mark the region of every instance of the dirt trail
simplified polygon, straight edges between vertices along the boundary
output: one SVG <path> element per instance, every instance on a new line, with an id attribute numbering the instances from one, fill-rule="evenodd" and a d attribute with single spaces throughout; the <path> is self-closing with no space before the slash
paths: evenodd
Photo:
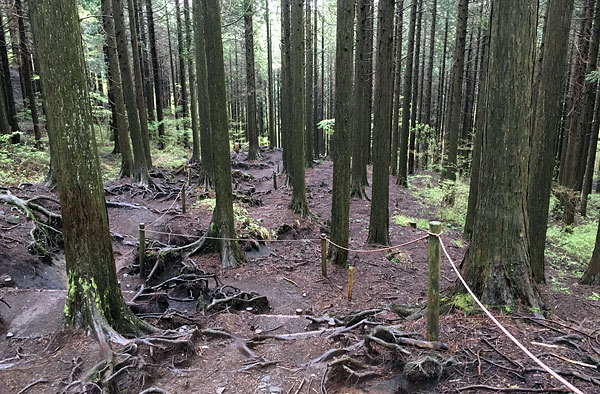
<path id="1" fill-rule="evenodd" d="M 385 307 L 391 304 L 423 304 L 426 299 L 427 258 L 425 241 L 408 246 L 391 261 L 382 253 L 360 254 L 350 252 L 349 261 L 355 268 L 355 281 L 352 301 L 346 297 L 347 269 L 329 265 L 327 280 L 320 275 L 320 242 L 265 243 L 257 252 L 247 243 L 247 262 L 238 268 L 223 270 L 215 252 L 195 254 L 188 262 L 207 272 L 214 272 L 224 284 L 267 296 L 271 309 L 259 314 L 243 311 L 198 312 L 190 317 L 199 328 L 220 329 L 245 340 L 262 334 L 281 335 L 331 328 L 327 322 L 315 324 L 307 317 L 343 317 L 354 311 Z M 17 357 L 10 361 L 0 361 L 1 392 L 14 393 L 40 377 L 48 380 L 29 389 L 27 393 L 47 393 L 59 391 L 61 379 L 68 379 L 73 359 L 81 355 L 86 369 L 99 359 L 98 344 L 84 334 L 64 334 L 59 327 L 64 292 L 49 289 L 64 289 L 64 265 L 58 258 L 53 265 L 42 265 L 26 251 L 30 225 L 19 219 L 20 227 L 5 233 L 17 241 L 0 243 L 0 275 L 9 274 L 19 290 L 0 289 L 0 293 L 12 307 L 9 311 L 0 303 L 0 311 L 4 323 L 0 328 L 0 358 Z M 306 364 L 330 349 L 352 346 L 364 338 L 374 326 L 366 324 L 330 339 L 324 334 L 289 340 L 267 339 L 256 344 L 252 350 L 263 359 L 277 363 L 269 366 L 244 370 L 248 362 L 237 340 L 201 336 L 194 344 L 194 352 L 162 365 L 150 383 L 172 393 L 320 393 L 322 376 L 329 370 L 326 362 Z M 380 347 L 370 354 L 369 369 L 379 375 L 362 381 L 326 379 L 328 393 L 367 393 L 455 392 L 456 388 L 473 384 L 530 387 L 558 387 L 545 374 L 522 371 L 506 360 L 531 366 L 485 318 L 457 310 L 441 317 L 441 339 L 449 344 L 450 350 L 439 352 L 411 349 L 410 361 L 434 353 L 457 362 L 441 380 L 430 387 L 407 382 L 403 373 L 404 362 L 400 356 Z M 285 176 L 278 175 L 278 188 L 274 191 L 272 175 L 281 165 L 281 152 L 263 150 L 261 162 L 245 163 L 243 153 L 233 159 L 234 193 L 260 201 L 260 205 L 236 202 L 236 224 L 239 236 L 246 236 L 260 226 L 279 238 L 313 240 L 328 232 L 327 220 L 330 216 L 332 163 L 325 159 L 306 171 L 307 199 L 313 218 L 300 218 L 287 209 L 292 190 L 285 186 Z M 149 246 L 164 244 L 179 245 L 190 242 L 206 230 L 211 218 L 211 197 L 198 184 L 187 190 L 188 213 L 182 215 L 177 193 L 157 198 L 147 193 L 139 193 L 122 181 L 107 183 L 107 200 L 129 204 L 139 204 L 139 208 L 108 208 L 119 281 L 128 301 L 142 283 L 132 269 L 137 255 L 138 223 L 147 223 Z M 390 179 L 390 214 L 431 220 L 437 219 L 438 208 L 418 199 Z M 549 323 L 544 326 L 508 315 L 500 319 L 526 343 L 550 341 L 561 334 L 579 334 L 576 330 Z M 351 248 L 370 249 L 366 244 L 370 203 L 365 200 L 351 200 L 350 242 Z M 380 323 L 399 324 L 403 331 L 424 334 L 425 319 L 406 320 L 385 309 L 372 319 Z M 391 244 L 398 244 L 423 236 L 423 231 L 398 225 L 390 220 Z M 465 250 L 458 230 L 446 227 L 443 234 L 451 256 L 460 262 Z M 156 180 L 178 191 L 185 178 L 183 173 L 165 173 Z M 17 191 L 24 196 L 55 193 L 39 185 L 32 185 Z M 447 264 L 442 264 L 442 289 L 453 285 L 454 276 Z M 562 370 L 575 368 L 554 357 L 548 357 L 544 360 Z M 598 304 L 589 302 L 584 306 L 591 317 L 600 312 Z M 591 392 L 600 387 L 579 380 L 575 383 Z M 558 349 L 571 359 L 581 359 L 575 350 Z M 0 221 L 15 213 L 2 206 Z M 593 343 L 595 331 L 579 327 Z M 429 187 L 419 177 L 411 181 L 418 187 Z M 14 331 L 12 338 L 5 338 L 8 330 Z M 549 350 L 537 347 L 537 353 Z M 576 324 L 563 320 L 568 327 Z"/>

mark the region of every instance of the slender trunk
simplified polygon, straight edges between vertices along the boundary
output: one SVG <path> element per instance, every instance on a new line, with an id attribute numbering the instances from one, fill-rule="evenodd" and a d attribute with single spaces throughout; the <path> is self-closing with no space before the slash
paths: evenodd
<path id="1" fill-rule="evenodd" d="M 163 94 L 161 85 L 159 67 L 154 20 L 152 5 L 152 0 L 146 0 L 146 13 L 148 28 L 150 47 L 154 84 L 156 107 L 156 112 L 158 124 L 159 142 L 159 147 L 164 148 L 164 138 L 165 132 L 163 120 L 163 107 L 162 100 Z"/>
<path id="2" fill-rule="evenodd" d="M 582 191 L 581 198 L 580 213 L 583 217 L 587 215 L 587 209 L 588 197 L 592 191 L 592 187 L 598 139 L 598 131 L 600 123 L 600 84 L 596 84 L 596 91 L 594 108 L 593 119 L 591 130 L 590 140 L 588 152 Z"/>
<path id="3" fill-rule="evenodd" d="M 312 101 L 313 99 L 313 58 L 313 39 L 311 17 L 312 17 L 311 6 L 311 1 L 309 0 L 305 2 L 306 13 L 305 24 L 306 28 L 305 43 L 305 124 L 306 128 L 305 133 L 305 150 L 306 166 L 311 169 L 313 165 L 313 136 L 314 118 Z"/>
<path id="4" fill-rule="evenodd" d="M 179 0 L 175 0 L 176 8 L 176 17 L 177 29 L 178 49 L 179 73 L 179 78 L 181 86 L 180 106 L 181 104 L 182 108 L 182 114 L 183 118 L 187 118 L 189 115 L 188 109 L 187 92 L 187 85 L 185 65 L 184 50 L 184 45 L 182 29 L 181 16 L 181 12 L 180 7 Z M 185 121 L 184 122 L 184 128 L 186 128 Z"/>
<path id="5" fill-rule="evenodd" d="M 350 144 L 352 117 L 353 110 L 352 103 L 348 98 L 352 95 L 353 70 L 352 65 L 353 29 L 355 9 L 354 0 L 338 0 L 337 5 L 336 59 L 336 68 L 335 129 L 333 137 L 335 149 L 333 151 L 333 183 L 331 227 L 331 233 L 332 241 L 343 248 L 331 247 L 330 252 L 330 257 L 335 264 L 343 266 L 347 265 L 349 230 L 350 156 Z"/>
<path id="6" fill-rule="evenodd" d="M 378 20 L 375 95 L 374 102 L 374 123 L 373 130 L 374 136 L 373 155 L 374 159 L 373 168 L 373 187 L 371 208 L 370 213 L 368 242 L 387 245 L 389 241 L 389 172 L 390 156 L 389 151 L 391 127 L 391 105 L 393 97 L 393 85 L 389 83 L 393 77 L 393 44 L 394 0 L 379 0 L 377 16 Z"/>
<path id="7" fill-rule="evenodd" d="M 416 135 L 418 131 L 417 126 L 418 103 L 419 95 L 419 79 L 420 71 L 419 62 L 421 43 L 422 17 L 423 13 L 423 0 L 418 0 L 418 6 L 416 32 L 413 65 L 412 88 L 411 113 L 410 122 L 411 120 L 411 128 L 409 140 L 408 161 L 408 174 L 413 174 L 415 169 L 415 151 Z"/>
<path id="8" fill-rule="evenodd" d="M 249 143 L 249 147 L 247 160 L 257 160 L 259 156 L 259 148 L 257 122 L 256 95 L 255 59 L 254 52 L 254 38 L 252 14 L 253 12 L 251 0 L 246 2 L 246 12 L 244 16 L 245 26 L 245 44 L 246 66 L 246 87 L 247 109 L 247 131 Z"/>
<path id="9" fill-rule="evenodd" d="M 443 169 L 441 177 L 442 181 L 456 181 L 458 140 L 460 125 L 460 111 L 462 99 L 462 89 L 465 54 L 465 47 L 468 13 L 468 0 L 459 0 L 458 7 L 454 55 L 451 72 L 450 88 L 448 96 L 448 107 L 446 111 L 445 142 L 443 157 Z"/>
<path id="10" fill-rule="evenodd" d="M 270 23 L 269 0 L 265 0 L 265 18 L 267 34 L 267 68 L 268 84 L 267 88 L 268 108 L 268 119 L 269 141 L 269 145 L 272 150 L 277 145 L 275 117 L 273 97 L 273 71 L 272 48 L 271 27 Z"/>
<path id="11" fill-rule="evenodd" d="M 397 184 L 407 187 L 408 162 L 409 128 L 410 119 L 412 91 L 412 84 L 415 38 L 415 28 L 417 13 L 417 0 L 412 0 L 408 35 L 407 56 L 407 62 L 405 71 L 403 95 L 402 122 L 400 136 L 400 144 L 398 171 Z"/>
<path id="12" fill-rule="evenodd" d="M 395 61 L 394 84 L 394 99 L 392 121 L 392 133 L 391 156 L 391 176 L 397 176 L 398 151 L 399 129 L 399 123 L 401 91 L 402 47 L 402 37 L 403 15 L 404 1 L 401 0 L 396 3 L 396 12 L 395 31 L 394 35 L 395 39 Z"/>
<path id="13" fill-rule="evenodd" d="M 10 72 L 10 68 L 8 60 L 8 48 L 4 28 L 3 12 L 0 9 L 0 56 L 2 76 L 4 82 L 6 102 L 8 107 L 9 115 L 9 120 L 12 132 L 16 132 L 20 131 L 18 121 L 11 77 Z M 12 138 L 11 143 L 20 143 L 20 133 L 15 133 Z"/>

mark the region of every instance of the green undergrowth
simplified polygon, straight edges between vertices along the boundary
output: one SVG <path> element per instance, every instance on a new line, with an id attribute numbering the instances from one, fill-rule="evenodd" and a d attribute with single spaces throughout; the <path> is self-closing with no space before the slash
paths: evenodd
<path id="1" fill-rule="evenodd" d="M 562 215 L 557 197 L 552 196 L 550 207 L 550 222 L 547 233 L 547 245 L 545 253 L 546 260 L 551 267 L 556 270 L 556 274 L 550 281 L 552 288 L 557 291 L 569 294 L 569 288 L 563 282 L 565 277 L 570 276 L 581 277 L 587 266 L 592 255 L 598 228 L 598 217 L 600 213 L 600 195 L 594 194 L 589 196 L 587 217 L 583 217 L 578 214 L 574 225 L 565 226 L 558 218 Z"/>
<path id="2" fill-rule="evenodd" d="M 469 186 L 466 180 L 460 178 L 453 184 L 449 182 L 445 182 L 438 186 L 434 183 L 431 175 L 414 175 L 409 178 L 409 187 L 408 189 L 412 196 L 420 200 L 428 207 L 435 207 L 438 211 L 438 218 L 444 225 L 461 230 L 464 228 L 467 213 Z"/>
<path id="3" fill-rule="evenodd" d="M 34 145 L 33 137 L 21 134 L 21 144 L 11 144 L 12 133 L 6 135 L 0 135 L 0 184 L 4 186 L 13 185 L 17 185 L 21 183 L 36 183 L 44 180 L 48 171 L 50 161 L 50 157 L 48 151 L 48 142 L 47 133 L 43 137 L 39 148 Z"/>

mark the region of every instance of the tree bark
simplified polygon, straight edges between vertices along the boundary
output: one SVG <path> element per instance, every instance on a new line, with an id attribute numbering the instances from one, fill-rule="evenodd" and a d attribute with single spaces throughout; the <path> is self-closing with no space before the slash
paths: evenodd
<path id="1" fill-rule="evenodd" d="M 275 115 L 275 106 L 273 100 L 273 71 L 272 48 L 271 27 L 270 23 L 269 0 L 265 0 L 265 18 L 267 34 L 267 66 L 268 84 L 267 88 L 268 108 L 268 119 L 269 141 L 269 145 L 272 150 L 277 145 Z"/>
<path id="2" fill-rule="evenodd" d="M 458 137 L 460 126 L 460 113 L 462 97 L 462 89 L 465 53 L 465 47 L 468 13 L 468 0 L 459 0 L 458 6 L 456 34 L 454 55 L 451 72 L 450 89 L 448 96 L 448 106 L 446 112 L 445 143 L 442 166 L 444 167 L 441 175 L 441 181 L 456 181 L 457 163 Z"/>
<path id="3" fill-rule="evenodd" d="M 355 4 L 355 0 L 337 0 L 336 61 L 336 74 L 335 78 L 336 88 L 335 118 L 336 120 L 333 138 L 333 189 L 332 200 L 331 233 L 332 241 L 343 248 L 338 248 L 333 245 L 330 249 L 330 258 L 335 264 L 343 266 L 347 265 L 347 252 L 349 233 L 350 161 L 350 134 L 353 110 L 351 101 L 348 99 L 352 93 L 353 72 L 352 67 Z"/>
<path id="4" fill-rule="evenodd" d="M 403 15 L 404 1 L 401 0 L 396 3 L 396 15 L 394 39 L 395 39 L 395 60 L 394 83 L 394 99 L 392 121 L 392 133 L 391 156 L 391 175 L 396 177 L 397 173 L 398 153 L 399 131 L 399 123 L 401 92 L 402 86 L 401 81 L 402 59 L 402 39 Z"/>
<path id="5" fill-rule="evenodd" d="M 306 14 L 305 23 L 306 28 L 305 51 L 305 124 L 306 128 L 305 133 L 305 147 L 306 165 L 309 169 L 313 167 L 313 130 L 314 126 L 313 101 L 313 44 L 313 39 L 311 17 L 312 17 L 311 6 L 311 1 L 307 0 L 305 3 Z"/>
<path id="6" fill-rule="evenodd" d="M 393 91 L 393 85 L 389 83 L 393 77 L 393 47 L 394 13 L 394 0 L 380 0 L 378 7 L 378 23 L 375 91 L 374 105 L 373 146 L 373 183 L 372 200 L 370 214 L 368 243 L 389 245 L 389 174 L 390 156 L 389 151 L 391 127 L 391 110 Z"/>
<path id="7" fill-rule="evenodd" d="M 207 57 L 207 81 L 210 103 L 210 116 L 213 144 L 214 175 L 216 198 L 216 204 L 211 223 L 209 234 L 216 237 L 232 239 L 236 238 L 235 233 L 232 196 L 232 181 L 229 148 L 229 122 L 227 112 L 225 81 L 219 0 L 205 0 L 204 5 L 204 24 L 198 25 L 204 27 L 204 33 L 206 52 L 212 55 Z M 244 258 L 237 241 L 223 239 L 218 242 L 222 267 L 233 267 L 243 260 Z"/>
<path id="8" fill-rule="evenodd" d="M 189 115 L 188 109 L 187 92 L 187 86 L 185 65 L 184 50 L 183 52 L 184 45 L 182 29 L 181 16 L 181 12 L 180 7 L 179 0 L 175 0 L 176 10 L 177 37 L 178 41 L 178 52 L 179 74 L 179 78 L 181 86 L 181 94 L 179 98 L 179 104 L 182 108 L 182 115 L 185 120 Z M 184 120 L 184 129 L 186 126 Z"/>
<path id="9" fill-rule="evenodd" d="M 121 156 L 121 166 L 120 177 L 129 177 L 133 175 L 133 170 L 134 164 L 133 159 L 133 155 L 128 133 L 129 125 L 126 113 L 123 90 L 115 37 L 115 28 L 113 18 L 113 12 L 111 0 L 101 0 L 102 20 L 105 33 L 106 50 L 108 67 L 108 75 L 111 80 L 109 84 L 111 88 L 114 107 L 113 120 L 118 138 L 118 145 Z"/>
<path id="10" fill-rule="evenodd" d="M 244 15 L 245 35 L 246 76 L 246 92 L 247 114 L 247 132 L 249 143 L 249 147 L 247 160 L 257 160 L 259 156 L 259 147 L 257 123 L 256 94 L 255 60 L 254 51 L 254 38 L 252 14 L 253 13 L 252 0 L 246 0 L 246 11 Z"/>
<path id="11" fill-rule="evenodd" d="M 419 62 L 421 43 L 422 17 L 423 13 L 423 0 L 418 0 L 418 6 L 416 28 L 416 34 L 414 51 L 413 70 L 413 75 L 411 80 L 412 86 L 411 115 L 411 120 L 408 155 L 408 174 L 414 174 L 415 166 L 415 151 L 416 135 L 418 131 L 417 124 L 417 115 L 419 108 L 418 102 L 420 93 L 419 88 L 420 67 Z"/>
<path id="12" fill-rule="evenodd" d="M 370 18 L 372 14 L 373 0 L 359 0 L 357 7 L 356 43 L 355 66 L 354 103 L 355 116 L 353 121 L 352 138 L 352 157 L 351 196 L 355 198 L 366 198 L 365 188 L 368 184 L 367 177 L 368 145 L 370 144 L 371 134 L 371 117 L 369 101 L 372 68 L 370 69 L 372 54 L 369 50 L 369 41 L 373 41 Z M 323 81 L 326 76 L 322 75 Z M 324 62 L 322 58 L 322 67 Z"/>
<path id="13" fill-rule="evenodd" d="M 156 112 L 158 124 L 159 143 L 159 147 L 164 148 L 164 140 L 165 130 L 164 126 L 163 105 L 162 99 L 163 97 L 163 93 L 161 85 L 159 67 L 155 28 L 152 4 L 152 0 L 146 0 L 146 12 L 148 28 L 150 47 L 154 84 L 156 107 Z"/>
<path id="14" fill-rule="evenodd" d="M 494 110 L 487 111 L 482 141 L 477 207 L 471 243 L 462 264 L 462 274 L 474 292 L 484 304 L 509 306 L 521 303 L 529 307 L 538 308 L 543 306 L 532 276 L 528 249 L 527 212 L 528 141 L 532 124 L 530 119 L 536 32 L 537 0 L 495 0 L 492 4 L 490 24 L 490 49 L 485 100 L 487 107 Z"/>
<path id="15" fill-rule="evenodd" d="M 144 146 L 141 128 L 137 106 L 133 78 L 129 61 L 130 58 L 127 43 L 127 36 L 125 31 L 124 16 L 124 9 L 123 0 L 112 0 L 113 17 L 115 28 L 115 34 L 117 50 L 123 90 L 123 95 L 127 116 L 133 151 L 133 177 L 135 181 L 146 185 L 150 182 L 148 170 L 149 166 Z"/>
<path id="16" fill-rule="evenodd" d="M 201 161 L 203 173 L 202 176 L 204 184 L 209 184 L 213 178 L 213 150 L 214 152 L 211 123 L 211 103 L 209 98 L 207 68 L 206 43 L 203 29 L 204 25 L 204 12 L 201 2 L 193 1 L 193 8 L 194 27 L 195 41 L 196 75 L 197 86 L 198 108 Z"/>
<path id="17" fill-rule="evenodd" d="M 190 9 L 189 0 L 184 0 L 184 15 L 186 36 L 185 42 L 187 57 L 189 81 L 190 101 L 189 105 L 191 112 L 192 140 L 192 156 L 190 160 L 191 163 L 199 163 L 201 159 L 200 150 L 200 140 L 198 120 L 198 106 L 196 94 L 196 78 L 193 60 L 194 52 L 192 45 L 192 37 L 190 17 Z"/>
<path id="18" fill-rule="evenodd" d="M 598 131 L 600 123 L 600 84 L 596 84 L 596 94 L 594 108 L 593 120 L 591 130 L 590 141 L 588 153 L 581 197 L 580 214 L 583 216 L 587 216 L 587 209 L 588 197 L 592 191 L 592 187 L 598 140 Z"/>
<path id="19" fill-rule="evenodd" d="M 412 95 L 412 86 L 415 39 L 415 28 L 417 13 L 417 0 L 412 0 L 408 35 L 407 62 L 405 72 L 403 94 L 403 98 L 402 121 L 400 135 L 400 144 L 397 184 L 407 187 L 409 134 L 410 130 L 410 118 Z"/>
<path id="20" fill-rule="evenodd" d="M 26 107 L 30 108 L 33 125 L 35 139 L 38 144 L 41 139 L 41 126 L 39 121 L 38 110 L 35 98 L 35 92 L 33 82 L 33 73 L 31 63 L 31 54 L 28 47 L 24 20 L 26 13 L 22 6 L 21 0 L 15 0 L 14 3 L 18 21 L 19 41 L 18 49 L 21 60 L 20 68 L 23 86 L 26 97 Z"/>
<path id="21" fill-rule="evenodd" d="M 304 169 L 305 157 L 305 146 L 304 142 L 305 126 L 305 98 L 304 91 L 305 87 L 304 72 L 304 0 L 292 0 L 290 16 L 290 47 L 289 51 L 290 69 L 289 87 L 290 91 L 290 111 L 289 115 L 290 125 L 288 129 L 289 133 L 290 160 L 292 192 L 290 207 L 294 212 L 306 216 L 309 212 L 305 190 L 305 173 Z"/>
<path id="22" fill-rule="evenodd" d="M 127 343 L 117 332 L 135 334 L 149 331 L 150 327 L 130 312 L 122 297 L 116 273 L 99 161 L 95 141 L 92 116 L 89 100 L 77 5 L 75 0 L 38 0 L 32 12 L 36 43 L 39 56 L 41 73 L 47 100 L 47 119 L 52 137 L 50 141 L 56 154 L 55 163 L 57 168 L 58 192 L 60 198 L 67 273 L 67 296 L 64 311 L 66 326 L 91 329 L 103 340 Z"/>
<path id="23" fill-rule="evenodd" d="M 3 12 L 0 10 L 0 59 L 2 68 L 2 77 L 4 81 L 6 103 L 8 107 L 9 115 L 9 120 L 12 132 L 16 132 L 20 131 L 18 121 L 11 77 L 10 72 L 10 68 L 8 60 L 8 47 L 5 34 L 4 25 Z M 20 143 L 20 133 L 15 133 L 12 138 L 11 143 Z"/>

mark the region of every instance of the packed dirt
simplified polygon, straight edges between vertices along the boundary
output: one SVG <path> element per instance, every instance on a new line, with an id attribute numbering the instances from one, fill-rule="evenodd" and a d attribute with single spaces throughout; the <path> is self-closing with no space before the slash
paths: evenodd
<path id="1" fill-rule="evenodd" d="M 349 264 L 355 268 L 352 298 L 348 299 L 348 268 L 328 265 L 327 279 L 321 275 L 321 234 L 327 234 L 331 203 L 332 161 L 322 160 L 306 171 L 307 199 L 312 216 L 302 218 L 287 209 L 292 194 L 281 171 L 281 152 L 262 148 L 259 162 L 246 162 L 244 152 L 232 158 L 238 237 L 249 239 L 240 243 L 246 252 L 246 262 L 235 269 L 221 269 L 217 253 L 206 249 L 177 262 L 162 262 L 146 285 L 154 285 L 187 272 L 214 274 L 223 287 L 210 290 L 213 297 L 228 286 L 255 298 L 209 310 L 194 296 L 142 297 L 137 256 L 139 223 L 145 223 L 148 250 L 192 243 L 205 233 L 210 222 L 214 195 L 202 187 L 193 168 L 191 185 L 186 190 L 187 213 L 182 213 L 180 191 L 188 172 L 155 171 L 152 178 L 166 192 L 140 188 L 121 180 L 105 185 L 117 270 L 125 300 L 147 321 L 171 333 L 196 330 L 185 348 L 159 351 L 152 345 L 142 351 L 144 361 L 122 373 L 137 382 L 126 391 L 114 385 L 113 392 L 139 392 L 154 386 L 154 392 L 183 393 L 382 393 L 519 391 L 526 392 L 558 392 L 562 386 L 519 351 L 484 314 L 454 307 L 440 317 L 440 348 L 433 349 L 404 345 L 389 350 L 373 338 L 379 327 L 392 328 L 399 336 L 425 342 L 426 320 L 422 311 L 427 299 L 427 241 L 423 239 L 393 252 L 349 253 Z M 49 265 L 28 252 L 31 224 L 13 207 L 0 205 L 0 354 L 0 393 L 39 393 L 82 392 L 74 382 L 106 356 L 108 350 L 86 333 L 63 330 L 61 316 L 65 293 L 64 259 L 58 251 Z M 544 320 L 538 311 L 493 310 L 497 318 L 531 351 L 585 393 L 600 392 L 600 302 L 589 299 L 595 289 L 576 285 L 576 278 L 566 278 L 572 293 L 557 292 L 549 285 L 540 286 L 551 314 Z M 390 215 L 435 220 L 440 208 L 417 198 L 390 178 Z M 375 247 L 367 244 L 370 201 L 351 199 L 350 248 L 372 251 Z M 468 246 L 459 229 L 445 225 L 442 238 L 452 258 L 459 264 Z M 427 236 L 423 229 L 401 226 L 390 220 L 391 245 L 396 245 Z M 40 184 L 13 186 L 9 192 L 24 199 L 40 195 L 56 197 L 55 191 Z M 456 277 L 447 261 L 442 260 L 441 285 L 444 290 L 456 285 Z M 435 187 L 436 174 L 432 186 L 415 177 L 410 181 L 419 188 Z M 42 205 L 58 213 L 58 205 L 47 199 Z M 273 174 L 277 173 L 277 186 L 274 190 Z"/>

